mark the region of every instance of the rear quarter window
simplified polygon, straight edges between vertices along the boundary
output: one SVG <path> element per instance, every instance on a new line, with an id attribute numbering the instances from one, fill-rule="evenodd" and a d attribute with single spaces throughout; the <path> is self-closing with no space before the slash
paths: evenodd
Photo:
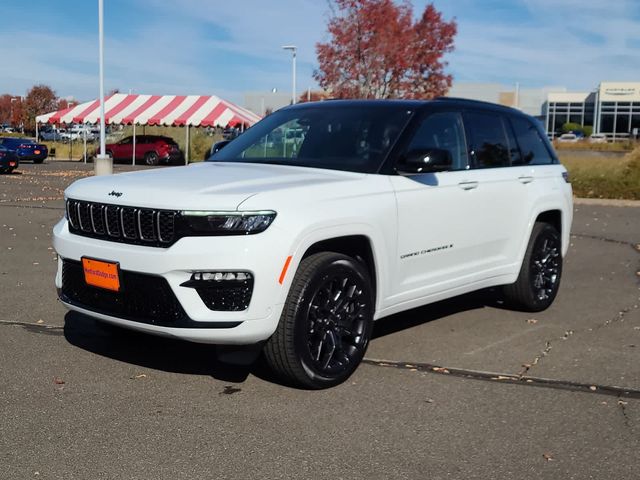
<path id="1" fill-rule="evenodd" d="M 524 165 L 545 165 L 555 163 L 548 149 L 544 140 L 541 136 L 537 128 L 527 118 L 512 117 L 511 120 L 520 149 L 521 153 L 521 161 L 517 164 Z"/>

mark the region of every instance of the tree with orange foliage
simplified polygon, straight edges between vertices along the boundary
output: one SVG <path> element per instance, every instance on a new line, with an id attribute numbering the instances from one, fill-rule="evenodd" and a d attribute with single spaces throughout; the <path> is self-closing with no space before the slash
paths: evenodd
<path id="1" fill-rule="evenodd" d="M 55 92 L 51 87 L 41 84 L 32 87 L 28 92 L 24 101 L 22 113 L 22 120 L 25 129 L 31 129 L 35 128 L 35 117 L 38 115 L 50 112 L 56 110 L 57 104 L 57 98 Z"/>
<path id="2" fill-rule="evenodd" d="M 443 60 L 443 55 L 453 50 L 453 41 L 457 28 L 455 20 L 448 22 L 444 21 L 440 12 L 431 4 L 427 5 L 420 18 L 414 21 L 412 4 L 407 0 L 398 5 L 392 0 L 334 0 L 333 14 L 328 23 L 329 42 L 316 44 L 319 66 L 313 76 L 322 88 L 330 92 L 333 98 L 431 98 L 446 94 L 452 82 L 452 76 L 443 72 L 448 63 Z"/>
<path id="3" fill-rule="evenodd" d="M 305 92 L 299 97 L 298 102 L 299 103 L 313 102 L 325 100 L 331 97 L 325 92 L 321 91 L 313 91 L 309 92 Z"/>

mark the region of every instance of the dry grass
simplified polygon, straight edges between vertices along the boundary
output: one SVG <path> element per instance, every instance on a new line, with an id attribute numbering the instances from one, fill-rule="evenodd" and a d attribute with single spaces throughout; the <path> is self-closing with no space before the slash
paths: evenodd
<path id="1" fill-rule="evenodd" d="M 640 144 L 636 141 L 630 140 L 607 143 L 591 143 L 588 141 L 583 140 L 575 143 L 563 143 L 555 141 L 553 142 L 554 148 L 558 151 L 570 150 L 599 151 L 627 152 L 631 151 Z"/>
<path id="2" fill-rule="evenodd" d="M 577 197 L 590 198 L 623 199 L 640 200 L 640 146 L 623 157 L 602 156 L 597 157 L 575 154 L 570 155 L 558 152 L 562 162 L 569 171 L 574 193 Z"/>

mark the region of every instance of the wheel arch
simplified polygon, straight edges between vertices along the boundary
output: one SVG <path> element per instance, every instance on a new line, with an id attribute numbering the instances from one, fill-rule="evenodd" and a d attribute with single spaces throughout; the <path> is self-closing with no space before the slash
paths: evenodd
<path id="1" fill-rule="evenodd" d="M 317 241 L 306 248 L 300 260 L 302 260 L 316 253 L 323 252 L 331 252 L 340 253 L 346 255 L 362 262 L 366 267 L 369 273 L 371 279 L 374 297 L 374 305 L 377 304 L 378 296 L 378 283 L 377 274 L 378 270 L 371 240 L 368 236 L 360 234 L 332 237 Z"/>
<path id="2" fill-rule="evenodd" d="M 554 209 L 552 210 L 546 210 L 538 214 L 535 220 L 535 222 L 545 223 L 549 224 L 555 228 L 561 236 L 563 231 L 562 224 L 562 211 L 559 209 Z"/>

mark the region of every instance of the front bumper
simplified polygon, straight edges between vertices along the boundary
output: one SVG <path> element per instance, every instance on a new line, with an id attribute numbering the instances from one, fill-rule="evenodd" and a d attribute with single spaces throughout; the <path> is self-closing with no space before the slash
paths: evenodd
<path id="1" fill-rule="evenodd" d="M 286 295 L 283 287 L 278 281 L 284 261 L 289 254 L 281 241 L 282 235 L 274 226 L 259 235 L 223 237 L 184 237 L 169 248 L 161 248 L 124 244 L 80 236 L 69 232 L 67 221 L 63 219 L 54 228 L 53 245 L 60 257 L 56 279 L 56 286 L 61 292 L 60 300 L 69 308 L 122 326 L 155 334 L 170 336 L 203 343 L 238 344 L 250 344 L 265 340 L 275 331 Z M 119 263 L 121 271 L 137 273 L 162 279 L 170 290 L 169 294 L 154 287 L 154 291 L 144 293 L 150 299 L 154 294 L 175 298 L 184 313 L 184 321 L 169 324 L 153 313 L 164 307 L 158 306 L 153 308 L 147 318 L 135 318 L 124 314 L 122 309 L 104 308 L 105 303 L 85 299 L 94 297 L 65 295 L 63 285 L 63 259 L 77 263 L 83 256 Z M 209 309 L 195 289 L 183 286 L 195 271 L 236 271 L 241 270 L 251 272 L 254 279 L 253 291 L 248 309 L 241 311 L 214 311 Z M 138 302 L 126 296 L 122 301 Z"/>

